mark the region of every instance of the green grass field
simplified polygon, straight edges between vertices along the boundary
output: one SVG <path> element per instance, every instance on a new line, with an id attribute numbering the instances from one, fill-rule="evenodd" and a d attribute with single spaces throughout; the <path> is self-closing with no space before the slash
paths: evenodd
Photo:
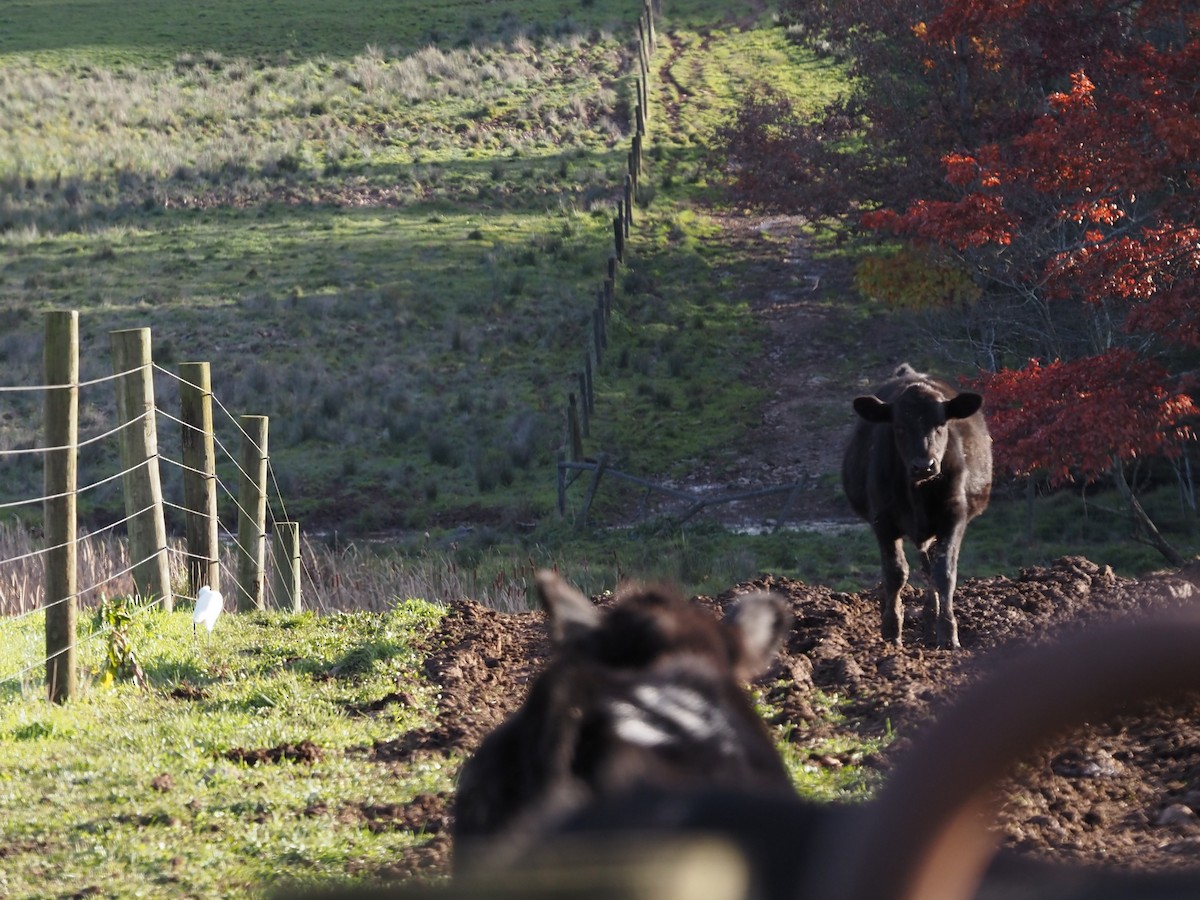
<path id="1" fill-rule="evenodd" d="M 491 42 L 527 32 L 535 35 L 584 33 L 597 28 L 635 29 L 642 4 L 625 0 L 525 0 L 517 6 L 482 3 L 477 0 L 446 0 L 436 5 L 400 0 L 357 0 L 347 8 L 304 0 L 234 3 L 224 0 L 200 0 L 182 7 L 145 0 L 13 0 L 5 6 L 0 54 L 10 57 L 28 57 L 45 63 L 168 65 L 180 54 L 209 52 L 255 58 L 350 58 L 370 45 L 408 53 L 430 44 L 449 47 Z M 716 0 L 672 0 L 664 5 L 670 23 L 688 28 L 719 23 L 731 13 L 730 4 Z"/>
<path id="2" fill-rule="evenodd" d="M 84 379 L 108 373 L 107 331 L 150 326 L 158 364 L 210 360 L 216 395 L 232 413 L 270 416 L 273 467 L 292 515 L 306 526 L 347 532 L 430 528 L 471 517 L 501 524 L 542 520 L 553 507 L 553 457 L 565 439 L 564 412 L 590 344 L 590 314 L 604 277 L 630 140 L 637 5 L 597 2 L 523 5 L 519 15 L 482 4 L 360 4 L 330 25 L 330 10 L 317 4 L 206 3 L 180 10 L 155 4 L 19 3 L 7 7 L 0 35 L 0 317 L 9 384 L 39 382 L 41 312 L 62 307 L 81 310 Z M 754 398 L 735 376 L 758 339 L 738 291 L 740 260 L 713 245 L 711 224 L 688 207 L 707 193 L 703 147 L 745 86 L 790 62 L 783 84 L 815 106 L 837 88 L 837 73 L 797 52 L 778 30 L 726 22 L 721 3 L 671 3 L 659 51 L 672 77 L 652 86 L 652 106 L 674 102 L 681 86 L 705 99 L 685 121 L 652 126 L 647 177 L 612 328 L 618 348 L 598 373 L 597 445 L 622 455 L 638 471 L 659 472 L 717 446 L 750 417 Z M 0 438 L 9 447 L 32 446 L 40 399 L 16 394 Z M 104 385 L 82 396 L 84 430 L 111 418 L 110 390 Z M 114 489 L 84 499 L 84 521 L 103 522 L 121 505 Z M 36 493 L 41 468 L 17 464 L 9 487 L 15 495 Z M 110 465 L 113 451 L 98 448 L 94 466 Z M 173 409 L 168 381 L 159 405 Z"/>
<path id="3" fill-rule="evenodd" d="M 189 613 L 139 614 L 127 634 L 151 685 L 145 692 L 124 680 L 106 688 L 99 679 L 107 638 L 90 619 L 81 623 L 80 658 L 85 675 L 80 698 L 63 708 L 46 704 L 41 684 L 0 683 L 0 813 L 5 860 L 0 889 L 7 897 L 63 896 L 86 890 L 105 897 L 258 896 L 289 883 L 305 884 L 373 878 L 415 835 L 400 829 L 370 830 L 356 812 L 369 803 L 402 804 L 421 794 L 449 790 L 457 760 L 418 762 L 401 773 L 354 750 L 430 722 L 435 703 L 421 682 L 418 643 L 442 614 L 439 607 L 410 600 L 387 614 L 225 616 L 214 633 L 193 635 Z M 308 741 L 317 748 L 315 760 L 251 766 L 227 755 L 234 750 L 264 750 Z M 42 637 L 40 616 L 0 623 L 0 639 L 12 659 L 22 648 L 34 653 Z M 402 682 L 409 703 L 378 703 Z M 381 708 L 369 716 L 357 711 L 374 704 Z"/>

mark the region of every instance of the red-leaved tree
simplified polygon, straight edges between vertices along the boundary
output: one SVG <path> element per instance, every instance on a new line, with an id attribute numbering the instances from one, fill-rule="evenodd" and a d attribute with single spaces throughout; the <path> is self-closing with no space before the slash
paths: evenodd
<path id="1" fill-rule="evenodd" d="M 1125 481 L 1124 465 L 1133 459 L 1179 455 L 1197 411 L 1188 392 L 1200 349 L 1200 12 L 1193 0 L 915 0 L 784 0 L 784 11 L 812 40 L 845 47 L 853 59 L 854 90 L 813 120 L 801 121 L 773 94 L 757 95 L 723 134 L 723 147 L 742 199 L 829 215 L 840 208 L 876 233 L 906 242 L 904 252 L 860 268 L 859 287 L 911 307 L 921 294 L 956 311 L 961 354 L 981 366 L 999 462 L 1012 474 L 1039 474 L 1057 483 L 1111 476 L 1147 535 L 1174 562 L 1179 558 L 1158 535 Z"/>
<path id="2" fill-rule="evenodd" d="M 1200 16 L 1178 0 L 1104 6 L 1057 0 L 1014 3 L 953 0 L 918 32 L 930 46 L 971 46 L 1000 65 L 1031 70 L 1055 42 L 1045 25 L 1086 8 L 1097 24 L 1085 53 L 1075 46 L 1067 82 L 1047 92 L 1041 109 L 1020 129 L 942 157 L 950 198 L 916 199 L 902 211 L 882 210 L 866 215 L 864 223 L 956 256 L 973 269 L 985 286 L 984 298 L 1003 298 L 1006 311 L 1023 305 L 1028 312 L 1025 345 L 1043 358 L 984 377 L 1000 463 L 1013 473 L 1045 472 L 1056 482 L 1112 474 L 1147 537 L 1174 562 L 1181 561 L 1154 528 L 1126 484 L 1123 464 L 1151 454 L 1178 455 L 1197 410 L 1187 392 L 1200 336 Z"/>

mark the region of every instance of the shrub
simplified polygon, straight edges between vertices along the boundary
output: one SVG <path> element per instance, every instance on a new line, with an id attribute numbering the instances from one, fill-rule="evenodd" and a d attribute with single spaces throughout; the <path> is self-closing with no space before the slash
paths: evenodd
<path id="1" fill-rule="evenodd" d="M 461 463 L 461 454 L 457 444 L 441 431 L 437 430 L 427 438 L 427 447 L 429 458 L 432 463 L 450 468 L 456 468 Z"/>

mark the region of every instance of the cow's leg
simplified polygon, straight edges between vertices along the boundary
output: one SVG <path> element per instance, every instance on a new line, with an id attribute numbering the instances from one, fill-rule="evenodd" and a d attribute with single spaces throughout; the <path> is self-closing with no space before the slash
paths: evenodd
<path id="1" fill-rule="evenodd" d="M 941 596 L 940 607 L 937 612 L 937 641 L 939 648 L 960 649 L 956 620 L 953 607 L 953 597 L 956 586 L 958 557 L 965 523 L 954 526 L 946 535 L 938 537 L 933 546 L 931 565 L 934 586 Z"/>
<path id="2" fill-rule="evenodd" d="M 923 544 L 920 548 L 920 552 L 923 572 L 926 584 L 926 591 L 923 609 L 923 624 L 926 641 L 932 644 L 937 638 L 937 624 L 939 620 L 941 611 L 939 585 L 933 574 L 933 555 L 936 551 L 936 541 L 932 539 Z"/>
<path id="3" fill-rule="evenodd" d="M 898 646 L 902 645 L 903 610 L 901 593 L 908 579 L 909 569 L 902 545 L 902 539 L 898 537 L 892 538 L 877 533 L 877 540 L 880 546 L 883 580 L 883 595 L 881 605 L 881 632 L 884 640 L 893 642 Z"/>

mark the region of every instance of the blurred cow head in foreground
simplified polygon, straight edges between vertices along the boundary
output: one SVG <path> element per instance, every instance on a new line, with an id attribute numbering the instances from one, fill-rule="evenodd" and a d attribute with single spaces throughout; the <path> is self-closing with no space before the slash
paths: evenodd
<path id="1" fill-rule="evenodd" d="M 742 790 L 791 791 L 790 779 L 776 748 L 742 683 L 765 671 L 790 627 L 792 617 L 784 600 L 763 591 L 739 598 L 721 621 L 671 588 L 627 584 L 609 609 L 598 608 L 554 572 L 543 571 L 537 577 L 537 592 L 547 614 L 553 657 L 531 685 L 524 705 L 484 740 L 461 772 L 456 798 L 454 839 L 457 869 L 494 856 L 496 848 L 525 846 L 532 836 L 594 802 L 640 789 L 691 790 L 732 787 Z"/>

